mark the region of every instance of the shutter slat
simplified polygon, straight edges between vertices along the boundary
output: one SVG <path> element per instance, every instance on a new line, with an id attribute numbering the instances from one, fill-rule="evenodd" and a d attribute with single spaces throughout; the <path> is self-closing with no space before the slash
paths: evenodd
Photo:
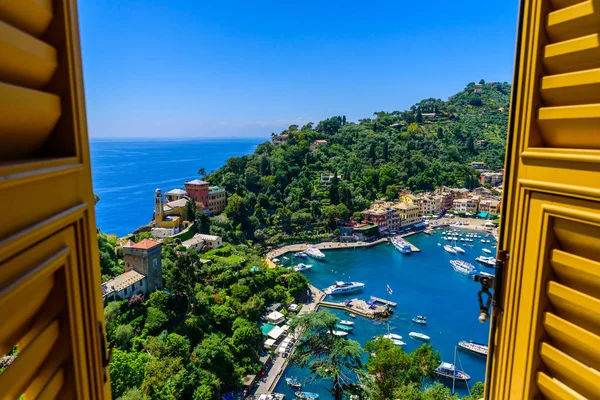
<path id="1" fill-rule="evenodd" d="M 579 394 L 561 382 L 555 379 L 551 378 L 543 372 L 537 372 L 537 383 L 540 390 L 546 399 L 555 400 L 588 400 L 583 396 Z"/>
<path id="2" fill-rule="evenodd" d="M 554 74 L 570 72 L 600 67 L 600 39 L 598 33 L 545 46 L 543 61 L 549 73 Z"/>
<path id="3" fill-rule="evenodd" d="M 597 10 L 598 4 L 598 0 L 586 0 L 586 1 L 550 13 L 547 18 L 547 26 L 546 30 L 552 42 L 563 41 L 599 32 L 600 18 L 600 14 Z"/>
<path id="4" fill-rule="evenodd" d="M 570 321 L 600 336 L 600 300 L 572 289 L 568 287 L 555 282 L 549 282 L 547 293 L 552 304 L 561 316 L 568 316 Z"/>
<path id="5" fill-rule="evenodd" d="M 565 106 L 553 107 L 543 107 L 539 109 L 538 116 L 539 126 L 544 138 L 545 143 L 550 146 L 566 148 L 577 148 L 600 149 L 600 104 L 592 104 L 588 105 Z"/>
<path id="6" fill-rule="evenodd" d="M 17 85 L 22 85 L 31 88 L 41 88 L 48 83 L 57 67 L 57 57 L 55 49 L 51 46 L 1 21 L 0 22 L 0 81 Z"/>
<path id="7" fill-rule="evenodd" d="M 0 15 L 4 21 L 12 25 L 37 37 L 41 36 L 47 29 L 53 17 L 52 4 L 52 0 L 0 0 Z"/>
<path id="8" fill-rule="evenodd" d="M 592 398 L 594 394 L 600 393 L 600 373 L 596 370 L 585 365 L 573 358 L 546 343 L 542 343 L 540 347 L 540 353 L 545 365 L 551 370 L 553 376 L 582 395 Z"/>
<path id="9" fill-rule="evenodd" d="M 587 258 L 578 256 L 558 249 L 552 250 L 550 260 L 555 273 L 561 282 L 575 289 L 592 295 L 600 293 L 600 263 Z"/>
<path id="10" fill-rule="evenodd" d="M 34 399 L 39 400 L 49 400 L 57 398 L 63 386 L 64 382 L 64 369 L 59 369 L 48 384 L 39 395 Z"/>
<path id="11" fill-rule="evenodd" d="M 550 0 L 551 3 L 554 10 L 556 10 L 574 5 L 582 2 L 585 0 Z"/>
<path id="12" fill-rule="evenodd" d="M 541 87 L 541 94 L 545 104 L 551 106 L 600 103 L 600 68 L 563 74 L 547 76 L 542 78 Z"/>
<path id="13" fill-rule="evenodd" d="M 0 159 L 11 160 L 28 157 L 33 157 L 40 149 L 55 126 L 61 114 L 61 102 L 58 96 L 34 90 L 3 83 L 0 82 Z"/>
<path id="14" fill-rule="evenodd" d="M 39 334 L 30 346 L 26 348 L 0 376 L 0 393 L 6 394 L 6 398 L 16 398 L 22 394 L 44 360 L 50 352 L 54 344 L 58 339 L 60 331 L 58 321 L 54 321 Z"/>
<path id="15" fill-rule="evenodd" d="M 547 333 L 551 338 L 554 345 L 566 353 L 595 369 L 600 369 L 600 337 L 570 322 L 551 313 L 544 313 L 543 324 Z"/>
<path id="16" fill-rule="evenodd" d="M 39 369 L 36 375 L 28 386 L 24 394 L 26 399 L 37 399 L 43 391 L 44 392 L 54 378 L 57 372 L 63 368 L 62 366 L 71 354 L 70 350 L 69 335 L 61 335 L 61 336 L 44 363 Z"/>

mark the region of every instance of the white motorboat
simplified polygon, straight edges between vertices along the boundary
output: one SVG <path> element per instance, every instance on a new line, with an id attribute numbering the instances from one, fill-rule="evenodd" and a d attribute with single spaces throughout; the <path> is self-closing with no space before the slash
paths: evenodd
<path id="1" fill-rule="evenodd" d="M 475 267 L 471 264 L 465 261 L 461 260 L 451 260 L 450 263 L 453 268 L 455 271 L 463 274 L 468 275 L 475 273 Z"/>
<path id="2" fill-rule="evenodd" d="M 333 332 L 332 330 L 333 335 L 341 337 L 344 337 L 348 335 L 348 332 L 334 330 Z"/>
<path id="3" fill-rule="evenodd" d="M 296 257 L 301 258 L 306 258 L 307 256 L 304 252 L 300 251 L 302 252 L 297 252 L 293 255 Z"/>
<path id="4" fill-rule="evenodd" d="M 293 267 L 294 271 L 299 272 L 305 271 L 310 269 L 311 267 L 312 269 L 312 265 L 309 265 L 301 263 Z"/>
<path id="5" fill-rule="evenodd" d="M 480 256 L 476 258 L 476 261 L 488 266 L 493 267 L 496 265 L 496 260 L 495 258 L 490 256 L 491 257 L 484 256 Z"/>
<path id="6" fill-rule="evenodd" d="M 491 254 L 492 253 L 491 250 L 487 249 L 488 248 L 483 248 L 482 251 L 487 254 Z"/>
<path id="7" fill-rule="evenodd" d="M 486 241 L 483 239 L 480 240 L 481 243 L 485 243 Z"/>
<path id="8" fill-rule="evenodd" d="M 416 339 L 427 341 L 430 340 L 430 337 L 422 333 L 416 332 L 411 332 L 410 331 L 409 336 Z"/>
<path id="9" fill-rule="evenodd" d="M 458 246 L 455 246 L 453 247 L 456 252 L 463 254 L 465 253 L 465 250 L 462 248 Z"/>
<path id="10" fill-rule="evenodd" d="M 402 338 L 402 336 L 397 334 L 392 333 L 388 333 L 388 334 L 383 335 L 384 338 L 392 340 L 393 339 L 397 340 L 401 340 Z"/>
<path id="11" fill-rule="evenodd" d="M 407 344 L 401 340 L 395 339 L 391 339 L 392 343 L 397 346 L 402 346 Z"/>
<path id="12" fill-rule="evenodd" d="M 405 240 L 399 237 L 394 237 L 391 241 L 395 248 L 403 254 L 411 254 L 412 252 L 412 248 L 410 244 Z"/>
<path id="13" fill-rule="evenodd" d="M 320 259 L 325 258 L 325 254 L 318 249 L 314 247 L 309 247 L 303 252 L 308 256 L 314 258 Z"/>
<path id="14" fill-rule="evenodd" d="M 348 282 L 338 281 L 333 285 L 323 290 L 325 293 L 329 295 L 343 294 L 355 292 L 360 291 L 364 288 L 365 284 L 360 282 Z"/>
<path id="15" fill-rule="evenodd" d="M 427 323 L 427 318 L 423 316 L 418 315 L 412 319 L 412 322 L 424 325 Z"/>
<path id="16" fill-rule="evenodd" d="M 344 325 L 350 326 L 354 325 L 354 322 L 352 321 L 345 320 L 341 320 L 340 319 L 339 324 Z"/>
<path id="17" fill-rule="evenodd" d="M 443 247 L 446 252 L 453 254 L 457 254 L 457 252 L 453 247 L 449 245 L 446 245 Z"/>

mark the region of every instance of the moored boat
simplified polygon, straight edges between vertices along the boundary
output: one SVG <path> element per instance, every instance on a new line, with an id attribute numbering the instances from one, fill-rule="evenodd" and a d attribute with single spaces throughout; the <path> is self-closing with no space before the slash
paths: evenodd
<path id="1" fill-rule="evenodd" d="M 484 344 L 478 343 L 471 341 L 459 341 L 458 344 L 459 348 L 466 350 L 479 355 L 486 356 L 488 355 L 488 346 Z"/>
<path id="2" fill-rule="evenodd" d="M 402 338 L 402 336 L 397 334 L 392 333 L 388 333 L 388 334 L 383 335 L 383 339 L 384 338 L 392 340 L 393 339 L 397 340 L 401 340 Z"/>
<path id="3" fill-rule="evenodd" d="M 491 254 L 491 250 L 487 249 L 488 248 L 483 248 L 482 251 L 487 254 Z"/>
<path id="4" fill-rule="evenodd" d="M 293 267 L 294 271 L 299 272 L 305 271 L 313 267 L 311 266 L 313 265 L 309 265 L 301 263 Z"/>
<path id="5" fill-rule="evenodd" d="M 471 379 L 470 375 L 461 370 L 457 370 L 454 364 L 448 363 L 443 361 L 434 371 L 437 376 L 441 378 L 448 379 L 465 382 Z"/>
<path id="6" fill-rule="evenodd" d="M 423 316 L 417 315 L 416 317 L 412 318 L 412 322 L 424 325 L 427 323 L 427 318 Z"/>
<path id="7" fill-rule="evenodd" d="M 348 332 L 335 330 L 331 332 L 333 333 L 332 334 L 336 336 L 343 337 L 347 336 L 348 334 Z"/>
<path id="8" fill-rule="evenodd" d="M 350 326 L 354 325 L 354 322 L 352 321 L 345 320 L 341 320 L 340 319 L 339 324 L 344 325 Z"/>
<path id="9" fill-rule="evenodd" d="M 445 251 L 451 254 L 456 254 L 457 252 L 453 247 L 449 245 L 445 245 L 443 248 Z"/>
<path id="10" fill-rule="evenodd" d="M 403 254 L 411 254 L 412 252 L 412 248 L 410 244 L 405 240 L 401 238 L 397 237 L 396 237 L 391 240 L 391 242 L 395 248 Z"/>
<path id="11" fill-rule="evenodd" d="M 319 394 L 310 392 L 306 392 L 298 391 L 295 393 L 296 398 L 301 399 L 312 400 L 317 399 L 319 398 Z"/>
<path id="12" fill-rule="evenodd" d="M 364 288 L 365 284 L 360 282 L 350 282 L 336 281 L 335 284 L 323 290 L 326 294 L 330 295 L 343 294 L 355 292 L 360 291 Z"/>
<path id="13" fill-rule="evenodd" d="M 434 232 L 432 229 L 426 229 L 424 232 L 425 234 L 430 235 Z"/>
<path id="14" fill-rule="evenodd" d="M 314 258 L 320 259 L 325 258 L 325 254 L 318 249 L 314 247 L 308 247 L 304 252 L 306 255 L 311 257 Z"/>
<path id="15" fill-rule="evenodd" d="M 407 344 L 401 340 L 397 339 L 390 339 L 394 345 L 398 346 L 402 346 Z"/>
<path id="16" fill-rule="evenodd" d="M 461 260 L 451 260 L 450 263 L 453 268 L 455 271 L 463 274 L 468 275 L 475 273 L 475 267 L 471 264 L 465 261 Z"/>
<path id="17" fill-rule="evenodd" d="M 287 385 L 294 388 L 301 388 L 302 386 L 301 382 L 296 378 L 292 377 L 288 377 L 285 379 Z"/>
<path id="18" fill-rule="evenodd" d="M 490 267 L 494 267 L 496 263 L 496 259 L 493 257 L 482 256 L 478 256 L 475 260 L 485 265 Z"/>
<path id="19" fill-rule="evenodd" d="M 453 246 L 454 250 L 458 253 L 465 254 L 465 250 L 462 248 L 458 246 Z"/>
<path id="20" fill-rule="evenodd" d="M 410 337 L 421 340 L 428 341 L 430 340 L 430 337 L 422 333 L 416 332 L 410 332 L 409 335 Z"/>
<path id="21" fill-rule="evenodd" d="M 308 256 L 303 252 L 302 251 L 294 253 L 294 256 L 300 258 L 305 258 Z"/>
<path id="22" fill-rule="evenodd" d="M 338 324 L 336 324 L 335 327 L 337 330 L 346 332 L 351 333 L 353 330 L 353 326 L 344 325 Z"/>

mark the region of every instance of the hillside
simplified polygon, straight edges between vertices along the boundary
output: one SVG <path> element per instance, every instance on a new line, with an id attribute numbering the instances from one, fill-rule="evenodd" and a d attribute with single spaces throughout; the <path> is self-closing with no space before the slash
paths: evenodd
<path id="1" fill-rule="evenodd" d="M 463 91 L 452 96 L 446 101 L 430 98 L 419 102 L 406 111 L 378 112 L 355 123 L 347 122 L 345 117 L 334 116 L 315 125 L 310 123 L 302 127 L 293 125 L 281 133 L 288 134 L 288 142 L 277 147 L 269 142 L 259 145 L 253 154 L 229 159 L 227 164 L 207 177 L 210 182 L 225 187 L 231 197 L 225 215 L 211 231 L 218 234 L 242 230 L 247 237 L 262 241 L 282 230 L 289 233 L 313 230 L 319 228 L 335 230 L 335 219 L 345 219 L 367 207 L 372 200 L 382 196 L 395 197 L 399 189 L 405 187 L 417 192 L 431 190 L 440 185 L 472 187 L 477 186 L 477 172 L 469 166 L 471 161 L 484 161 L 490 169 L 502 168 L 507 127 L 510 87 L 509 83 L 486 83 L 469 83 Z M 321 174 L 340 176 L 329 184 L 321 181 Z M 326 144 L 313 144 L 318 139 L 327 140 Z"/>

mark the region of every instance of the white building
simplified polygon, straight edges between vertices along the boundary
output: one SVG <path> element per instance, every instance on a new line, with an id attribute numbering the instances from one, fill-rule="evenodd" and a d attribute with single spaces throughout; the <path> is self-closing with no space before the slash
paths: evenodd
<path id="1" fill-rule="evenodd" d="M 102 289 L 103 299 L 109 301 L 113 301 L 119 298 L 130 298 L 135 293 L 145 293 L 147 290 L 146 276 L 132 269 L 102 284 Z"/>
<path id="2" fill-rule="evenodd" d="M 220 236 L 204 234 L 197 234 L 193 236 L 204 241 L 207 248 L 210 249 L 214 249 L 220 247 L 222 244 L 222 239 Z"/>
<path id="3" fill-rule="evenodd" d="M 206 243 L 204 239 L 203 239 L 197 235 L 193 237 L 181 243 L 187 249 L 193 248 L 198 252 L 200 252 Z"/>

